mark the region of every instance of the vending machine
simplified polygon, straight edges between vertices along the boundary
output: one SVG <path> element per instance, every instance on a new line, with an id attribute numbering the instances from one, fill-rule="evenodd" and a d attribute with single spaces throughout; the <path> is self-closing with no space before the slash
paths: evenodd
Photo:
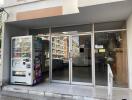
<path id="1" fill-rule="evenodd" d="M 11 84 L 15 84 L 28 85 L 34 85 L 42 81 L 43 78 L 42 73 L 42 54 L 43 56 L 42 47 L 42 43 L 40 38 L 35 38 L 32 36 L 19 36 L 17 37 L 12 37 L 11 42 L 11 76 L 10 80 Z"/>

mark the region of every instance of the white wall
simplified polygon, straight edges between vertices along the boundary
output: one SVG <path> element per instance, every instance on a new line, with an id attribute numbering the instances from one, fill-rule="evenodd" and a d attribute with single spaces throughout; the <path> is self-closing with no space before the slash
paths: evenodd
<path id="1" fill-rule="evenodd" d="M 62 4 L 63 8 L 63 14 L 68 14 L 79 13 L 78 4 L 78 0 L 63 0 L 63 6 Z"/>
<path id="2" fill-rule="evenodd" d="M 118 2 L 125 1 L 123 0 L 79 0 L 78 4 L 79 2 L 79 7 L 90 6 L 96 5 L 109 3 Z"/>
<path id="3" fill-rule="evenodd" d="M 128 77 L 129 83 L 129 88 L 132 89 L 132 13 L 131 16 L 128 18 L 127 23 L 127 44 L 128 48 L 127 46 L 128 50 L 128 75 L 129 73 Z"/>
<path id="4" fill-rule="evenodd" d="M 35 10 L 40 9 L 53 7 L 62 6 L 62 4 L 61 0 L 42 0 L 38 2 L 33 2 L 21 5 L 9 7 L 8 7 L 4 9 L 8 12 L 9 16 L 9 17 L 7 21 L 9 22 L 14 21 L 16 21 L 16 14 L 17 12 L 21 12 Z"/>
<path id="5" fill-rule="evenodd" d="M 22 12 L 36 10 L 46 8 L 61 6 L 63 6 L 63 13 L 64 15 L 67 14 L 79 13 L 79 11 L 78 7 L 90 6 L 102 4 L 107 3 L 115 2 L 115 0 L 25 0 L 21 2 L 17 3 L 16 4 L 16 0 L 5 0 L 5 5 L 4 3 L 5 10 L 9 13 L 9 17 L 8 21 L 16 21 L 16 13 L 18 12 Z M 123 1 L 121 0 L 116 0 L 119 1 Z"/>
<path id="6" fill-rule="evenodd" d="M 0 4 L 1 6 L 4 2 L 4 0 L 0 0 Z"/>
<path id="7" fill-rule="evenodd" d="M 10 6 L 22 4 L 32 2 L 39 1 L 41 0 L 4 0 L 4 6 Z"/>

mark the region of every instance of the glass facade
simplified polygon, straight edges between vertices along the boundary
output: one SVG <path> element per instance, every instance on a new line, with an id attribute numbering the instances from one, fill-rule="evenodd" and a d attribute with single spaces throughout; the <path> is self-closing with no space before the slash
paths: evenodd
<path id="1" fill-rule="evenodd" d="M 65 36 L 59 36 L 57 37 L 52 37 L 52 48 L 51 46 L 52 50 L 52 79 L 54 80 L 69 81 L 69 62 L 68 58 L 69 59 L 68 55 L 69 51 L 68 53 L 69 49 L 69 37 Z"/>
<path id="2" fill-rule="evenodd" d="M 127 51 L 127 40 L 126 33 L 124 25 L 125 25 L 123 20 L 122 22 L 118 22 L 98 23 L 93 25 L 96 27 L 92 27 L 92 23 L 91 25 L 78 25 L 72 26 L 58 27 L 54 27 L 50 29 L 49 28 L 37 29 L 30 30 L 30 33 L 42 38 L 44 41 L 44 49 L 45 55 L 44 62 L 45 66 L 43 70 L 46 75 L 46 79 L 51 79 L 51 81 L 64 82 L 68 82 L 72 84 L 77 83 L 90 83 L 93 85 L 98 85 L 107 86 L 107 64 L 110 64 L 112 71 L 114 75 L 114 86 L 119 87 L 128 87 L 128 82 Z"/>
<path id="3" fill-rule="evenodd" d="M 93 83 L 92 82 L 92 64 L 91 49 L 91 35 L 81 35 L 79 36 L 72 36 L 72 81 L 77 82 Z"/>
<path id="4" fill-rule="evenodd" d="M 107 86 L 107 64 L 110 64 L 114 77 L 114 86 L 117 87 L 128 87 L 128 77 L 127 60 L 127 42 L 126 31 L 109 32 L 108 30 L 108 32 L 98 33 L 95 34 L 95 65 L 96 65 L 95 68 L 96 80 L 96 84 L 99 85 Z"/>

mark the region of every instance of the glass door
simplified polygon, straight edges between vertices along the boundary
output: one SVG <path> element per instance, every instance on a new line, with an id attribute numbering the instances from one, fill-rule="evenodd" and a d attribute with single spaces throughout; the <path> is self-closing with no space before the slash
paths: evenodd
<path id="1" fill-rule="evenodd" d="M 69 61 L 70 63 L 69 58 L 69 36 L 52 36 L 51 41 L 51 53 L 52 57 L 51 59 L 52 69 L 51 67 L 52 71 L 51 70 L 52 74 L 52 82 L 59 82 L 66 83 L 70 83 L 70 78 L 69 80 L 70 75 L 69 70 Z"/>
<path id="2" fill-rule="evenodd" d="M 63 35 L 57 36 L 52 36 L 51 39 L 51 65 L 52 69 L 51 73 L 52 79 L 51 77 L 52 82 L 56 82 L 73 84 L 90 85 L 94 85 L 95 80 L 94 82 L 95 77 L 94 73 L 94 69 L 93 64 L 94 66 L 93 58 L 94 58 L 93 54 L 94 46 L 93 39 L 91 33 L 80 34 L 76 33 L 78 34 L 72 34 L 61 36 Z"/>
<path id="3" fill-rule="evenodd" d="M 93 49 L 92 43 L 92 39 L 91 34 L 84 34 L 78 35 L 78 34 L 76 35 L 72 35 L 71 38 L 71 48 L 70 52 L 73 53 L 70 55 L 72 55 L 70 59 L 71 63 L 71 83 L 74 84 L 80 84 L 89 85 L 93 85 L 93 67 L 92 56 L 93 58 L 92 53 L 92 47 Z"/>

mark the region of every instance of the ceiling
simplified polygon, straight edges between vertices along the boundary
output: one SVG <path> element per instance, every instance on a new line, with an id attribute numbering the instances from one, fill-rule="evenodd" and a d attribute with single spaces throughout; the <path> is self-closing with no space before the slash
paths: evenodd
<path id="1" fill-rule="evenodd" d="M 103 22 L 116 21 L 127 20 L 127 19 L 132 12 L 132 0 L 127 0 L 124 2 L 119 2 L 107 4 L 102 4 L 93 6 L 81 7 L 79 8 L 80 12 L 81 13 L 76 14 L 66 15 L 53 17 L 45 18 L 35 19 L 20 21 L 8 22 L 8 23 L 22 27 L 28 28 L 49 27 L 61 26 L 65 26 L 78 25 L 83 24 L 98 23 Z"/>

